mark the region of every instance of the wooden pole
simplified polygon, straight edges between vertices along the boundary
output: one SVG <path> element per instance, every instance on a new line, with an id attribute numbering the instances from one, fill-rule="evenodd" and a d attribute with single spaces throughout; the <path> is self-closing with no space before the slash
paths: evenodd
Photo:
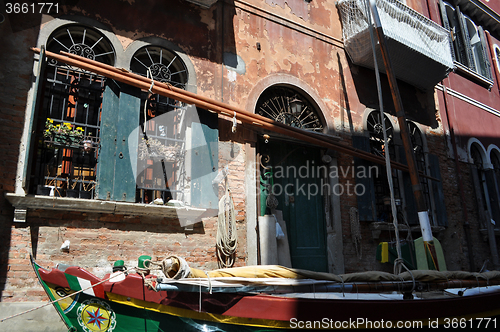
<path id="1" fill-rule="evenodd" d="M 425 248 L 428 255 L 428 263 L 438 270 L 437 256 L 433 246 L 433 240 L 427 208 L 423 194 L 418 170 L 416 166 L 416 160 L 407 125 L 406 118 L 400 94 L 388 51 L 387 44 L 376 5 L 374 0 L 369 0 L 375 26 L 375 29 L 379 43 L 386 71 L 400 129 L 404 149 L 408 165 L 411 182 L 414 195 L 417 207 L 419 221 Z"/>

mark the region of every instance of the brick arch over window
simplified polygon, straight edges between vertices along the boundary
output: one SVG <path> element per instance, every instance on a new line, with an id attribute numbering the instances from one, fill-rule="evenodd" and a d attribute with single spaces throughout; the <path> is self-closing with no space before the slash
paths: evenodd
<path id="1" fill-rule="evenodd" d="M 117 66 L 130 70 L 133 57 L 140 49 L 151 46 L 167 49 L 180 59 L 186 67 L 187 76 L 184 88 L 186 90 L 195 93 L 197 92 L 197 81 L 196 72 L 193 64 L 187 54 L 177 45 L 165 39 L 157 37 L 147 37 L 142 39 L 133 41 L 126 49 L 123 56 Z"/>
<path id="2" fill-rule="evenodd" d="M 319 96 L 309 85 L 298 78 L 294 76 L 286 74 L 272 74 L 258 82 L 253 88 L 249 94 L 246 104 L 246 109 L 252 112 L 255 112 L 258 100 L 265 90 L 272 86 L 281 86 L 288 87 L 304 94 L 314 106 L 320 119 L 323 124 L 324 129 L 323 133 L 334 134 L 335 132 L 333 118 L 332 116 L 328 116 L 328 109 Z"/>
<path id="3" fill-rule="evenodd" d="M 115 52 L 116 59 L 114 65 L 119 66 L 121 56 L 123 56 L 123 46 L 110 28 L 99 22 L 86 17 L 71 16 L 72 20 L 64 19 L 53 19 L 42 26 L 39 35 L 37 43 L 37 47 L 47 46 L 49 43 L 51 38 L 56 31 L 72 25 L 76 25 L 94 30 L 106 38 Z"/>

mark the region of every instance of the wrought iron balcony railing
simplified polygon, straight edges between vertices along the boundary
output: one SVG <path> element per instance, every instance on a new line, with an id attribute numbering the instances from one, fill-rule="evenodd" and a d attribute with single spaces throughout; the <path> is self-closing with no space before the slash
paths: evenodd
<path id="1" fill-rule="evenodd" d="M 396 0 L 375 0 L 384 33 L 386 37 L 392 65 L 397 78 L 423 89 L 431 88 L 448 75 L 453 69 L 453 63 L 450 45 L 450 32 L 431 20 Z M 374 69 L 374 62 L 368 20 L 371 16 L 368 5 L 368 0 L 337 0 L 337 6 L 341 16 L 345 48 L 353 63 L 359 65 Z M 384 65 L 378 44 L 376 42 L 377 61 L 380 71 L 385 72 Z"/>

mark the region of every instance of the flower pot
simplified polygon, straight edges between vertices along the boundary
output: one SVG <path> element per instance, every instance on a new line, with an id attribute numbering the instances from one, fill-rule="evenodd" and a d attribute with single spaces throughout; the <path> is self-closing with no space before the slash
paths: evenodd
<path id="1" fill-rule="evenodd" d="M 75 189 L 67 189 L 66 192 L 66 197 L 74 198 L 78 198 L 79 196 L 79 190 Z"/>
<path id="2" fill-rule="evenodd" d="M 83 143 L 83 149 L 85 152 L 89 152 L 92 151 L 93 145 L 92 141 L 88 140 L 85 140 L 81 143 Z"/>
<path id="3" fill-rule="evenodd" d="M 52 188 L 47 186 L 39 185 L 38 184 L 37 191 L 37 195 L 40 195 L 49 196 L 51 192 Z"/>
<path id="4" fill-rule="evenodd" d="M 80 198 L 85 199 L 90 199 L 91 197 L 91 191 L 80 191 Z"/>
<path id="5" fill-rule="evenodd" d="M 65 193 L 65 190 L 61 188 L 57 187 L 53 189 L 53 196 L 56 197 L 64 197 Z"/>

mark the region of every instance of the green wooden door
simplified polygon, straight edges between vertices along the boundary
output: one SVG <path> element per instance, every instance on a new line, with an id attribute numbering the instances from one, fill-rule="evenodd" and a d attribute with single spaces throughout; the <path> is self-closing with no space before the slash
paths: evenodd
<path id="1" fill-rule="evenodd" d="M 322 193 L 321 189 L 322 175 L 318 173 L 318 166 L 322 166 L 319 149 L 299 146 L 288 142 L 270 142 L 260 144 L 263 155 L 269 156 L 269 164 L 272 168 L 273 192 L 278 202 L 276 209 L 283 211 L 283 217 L 286 222 L 289 240 L 292 264 L 293 268 L 299 268 L 322 272 L 328 272 L 326 249 L 326 235 Z"/>

